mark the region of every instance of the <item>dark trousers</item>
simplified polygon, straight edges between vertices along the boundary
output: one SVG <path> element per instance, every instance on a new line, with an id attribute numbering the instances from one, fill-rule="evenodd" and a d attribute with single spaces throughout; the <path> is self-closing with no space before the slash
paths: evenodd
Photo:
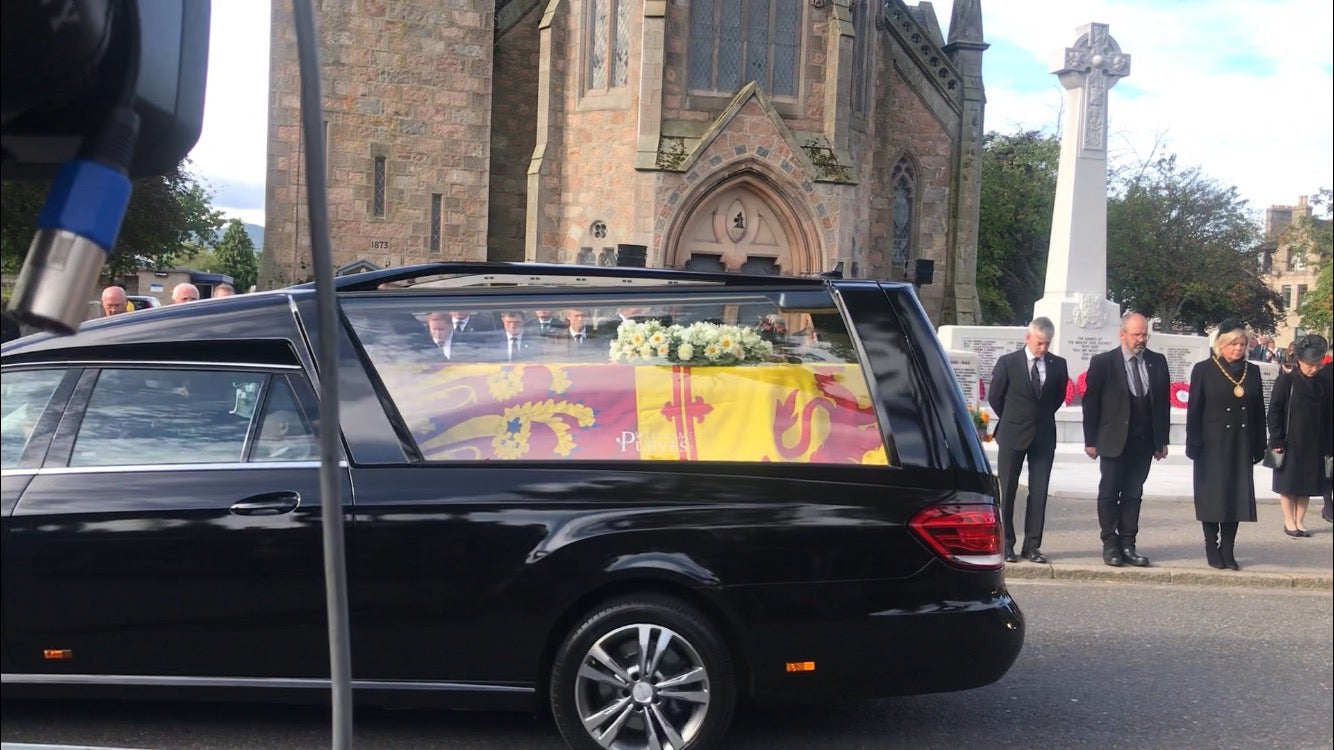
<path id="1" fill-rule="evenodd" d="M 1001 446 L 998 451 L 998 469 L 1001 488 L 1001 510 L 1007 550 L 1013 550 L 1016 542 L 1016 534 L 1013 521 L 1014 508 L 1020 473 L 1025 461 L 1028 465 L 1028 494 L 1025 513 L 1023 553 L 1040 548 L 1042 538 L 1050 475 L 1053 465 L 1055 445 L 1039 446 L 1031 443 L 1025 450 L 1011 450 Z"/>
<path id="2" fill-rule="evenodd" d="M 1138 533 L 1143 487 L 1152 463 L 1153 448 L 1150 440 L 1129 438 L 1121 454 L 1115 458 L 1102 457 L 1100 461 L 1101 477 L 1098 490 L 1097 507 L 1101 538 L 1104 548 L 1120 549 L 1124 547 L 1134 547 Z"/>

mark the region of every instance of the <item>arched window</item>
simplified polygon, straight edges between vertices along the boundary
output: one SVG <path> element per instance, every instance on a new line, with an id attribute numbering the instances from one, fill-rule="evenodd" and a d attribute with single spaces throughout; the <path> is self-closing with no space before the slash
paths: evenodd
<path id="1" fill-rule="evenodd" d="M 914 255 L 913 239 L 915 219 L 916 180 L 914 164 L 906 155 L 900 159 L 891 172 L 890 191 L 892 198 L 892 215 L 891 274 L 907 274 L 907 265 Z"/>
<path id="2" fill-rule="evenodd" d="M 690 0 L 689 83 L 691 92 L 730 96 L 752 80 L 758 82 L 770 96 L 779 99 L 795 99 L 798 92 L 803 6 L 801 0 Z"/>
<path id="3" fill-rule="evenodd" d="M 587 37 L 585 41 L 586 57 L 585 91 L 592 93 L 604 92 L 625 87 L 628 81 L 629 51 L 630 0 L 585 0 Z"/>

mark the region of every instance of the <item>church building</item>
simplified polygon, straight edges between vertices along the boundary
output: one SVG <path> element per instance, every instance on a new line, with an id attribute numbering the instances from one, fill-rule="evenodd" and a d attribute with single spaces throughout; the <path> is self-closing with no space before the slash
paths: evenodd
<path id="1" fill-rule="evenodd" d="M 981 0 L 953 0 L 950 28 L 944 35 L 931 4 L 864 0 L 322 0 L 317 3 L 329 209 L 335 266 L 356 269 L 461 260 L 627 265 L 805 276 L 840 268 L 845 276 L 901 280 L 933 265 L 933 282 L 920 288 L 922 302 L 937 325 L 978 322 L 975 274 L 984 108 Z M 295 30 L 289 2 L 274 2 L 270 67 L 269 146 L 262 289 L 303 281 L 311 274 Z"/>

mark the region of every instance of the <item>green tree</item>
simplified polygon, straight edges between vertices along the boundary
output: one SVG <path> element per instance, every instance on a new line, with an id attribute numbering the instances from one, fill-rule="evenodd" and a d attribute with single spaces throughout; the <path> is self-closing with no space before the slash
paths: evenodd
<path id="1" fill-rule="evenodd" d="M 104 277 L 113 278 L 142 269 L 169 269 L 179 257 L 187 253 L 188 244 L 201 245 L 211 240 L 214 233 L 222 224 L 221 214 L 211 207 L 211 193 L 189 172 L 188 161 L 184 161 L 167 175 L 135 180 L 131 198 L 115 249 L 103 271 Z M 4 182 L 0 190 L 0 264 L 5 272 L 15 272 L 21 267 L 36 229 L 36 221 L 49 189 L 49 183 L 42 181 Z"/>
<path id="2" fill-rule="evenodd" d="M 1032 305 L 1043 293 L 1060 148 L 1059 138 L 1034 131 L 1024 131 L 1013 134 L 987 133 L 983 142 L 977 273 L 977 282 L 983 321 L 988 324 L 1011 325 L 1026 323 L 1031 316 Z"/>
<path id="3" fill-rule="evenodd" d="M 1331 284 L 1331 261 L 1334 256 L 1334 232 L 1331 228 L 1331 190 L 1326 188 L 1319 191 L 1310 201 L 1314 215 L 1300 217 L 1284 231 L 1279 241 L 1289 245 L 1293 252 L 1302 252 L 1307 266 L 1319 268 L 1315 287 L 1300 301 L 1297 311 L 1300 318 L 1300 326 L 1308 331 L 1328 334 L 1331 329 L 1331 308 L 1334 301 L 1334 289 Z"/>
<path id="4" fill-rule="evenodd" d="M 1247 201 L 1240 199 L 1235 187 L 1223 187 L 1195 167 L 1179 168 L 1175 155 L 1151 160 L 1123 178 L 1108 203 L 1108 286 L 1110 298 L 1150 317 L 1157 317 L 1174 327 L 1202 333 L 1224 317 L 1238 317 L 1260 331 L 1274 331 L 1284 317 L 1283 300 L 1260 279 L 1261 253 L 1258 228 L 1248 215 Z"/>
<path id="5" fill-rule="evenodd" d="M 230 219 L 222 238 L 213 250 L 213 259 L 217 265 L 216 271 L 232 276 L 237 290 L 243 292 L 247 291 L 257 282 L 258 270 L 258 261 L 253 243 L 246 231 L 243 222 L 237 219 Z"/>

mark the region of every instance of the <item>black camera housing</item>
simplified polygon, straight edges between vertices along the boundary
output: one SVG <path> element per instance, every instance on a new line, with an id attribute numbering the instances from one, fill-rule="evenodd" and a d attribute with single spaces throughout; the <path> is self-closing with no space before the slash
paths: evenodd
<path id="1" fill-rule="evenodd" d="M 48 179 L 82 150 L 86 140 L 96 134 L 123 94 L 130 56 L 137 53 L 139 64 L 133 87 L 134 109 L 140 118 L 139 134 L 129 172 L 131 178 L 163 174 L 172 170 L 197 142 L 202 127 L 211 7 L 209 0 L 71 0 L 51 4 L 30 0 L 2 3 L 0 59 L 4 103 L 0 134 L 0 179 Z"/>

